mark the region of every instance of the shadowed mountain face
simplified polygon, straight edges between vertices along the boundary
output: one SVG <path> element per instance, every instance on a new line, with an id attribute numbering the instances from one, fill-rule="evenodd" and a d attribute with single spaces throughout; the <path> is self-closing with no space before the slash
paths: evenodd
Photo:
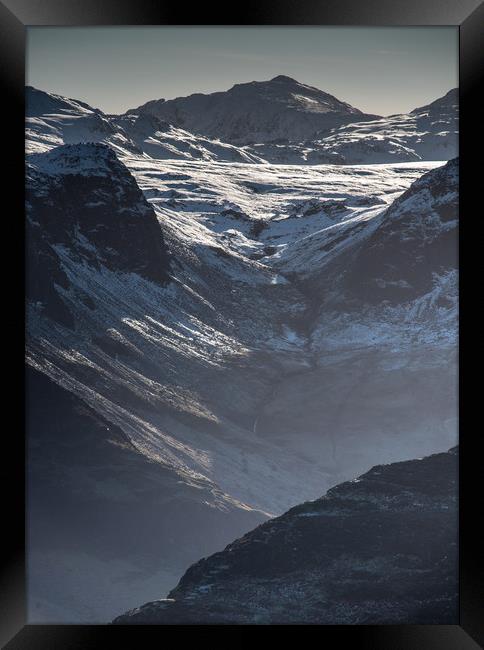
<path id="1" fill-rule="evenodd" d="M 35 370 L 27 369 L 28 453 L 28 520 L 29 621 L 34 622 L 72 623 L 81 620 L 103 622 L 114 616 L 123 607 L 133 607 L 149 593 L 154 597 L 172 587 L 185 567 L 203 555 L 219 548 L 266 518 L 262 513 L 243 508 L 231 501 L 212 483 L 203 477 L 188 477 L 149 459 L 135 447 L 121 429 L 107 420 L 74 395 Z"/>
<path id="2" fill-rule="evenodd" d="M 73 323 L 59 292 L 69 293 L 70 284 L 62 265 L 63 252 L 67 251 L 79 261 L 98 268 L 102 266 L 115 271 L 135 273 L 159 283 L 164 283 L 168 276 L 169 260 L 162 233 L 152 207 L 147 202 L 129 171 L 117 158 L 110 148 L 102 144 L 77 144 L 58 147 L 47 153 L 35 154 L 28 161 L 26 177 L 28 263 L 27 267 L 28 299 L 42 305 L 47 313 L 66 324 Z"/>
<path id="3" fill-rule="evenodd" d="M 306 85 L 286 76 L 280 75 L 268 81 L 237 84 L 227 91 L 208 94 L 197 94 L 171 100 L 154 100 L 132 111 L 139 113 L 150 113 L 168 122 L 193 132 L 235 144 L 246 144 L 278 141 L 302 141 L 315 136 L 318 132 L 348 123 L 378 117 L 373 115 L 368 115 L 331 95 L 316 88 Z"/>
<path id="4" fill-rule="evenodd" d="M 200 561 L 188 569 L 178 585 L 165 600 L 151 602 L 116 619 L 114 623 L 155 624 L 284 624 L 288 623 L 325 624 L 456 624 L 458 620 L 457 481 L 458 458 L 456 449 L 422 459 L 375 467 L 359 478 L 333 488 L 322 498 L 293 508 L 282 516 L 265 523 L 230 545 L 223 551 Z"/>
<path id="5" fill-rule="evenodd" d="M 436 279 L 455 272 L 457 267 L 458 239 L 457 231 L 459 210 L 458 201 L 458 159 L 453 159 L 444 166 L 425 174 L 394 202 L 387 212 L 383 223 L 365 243 L 345 277 L 345 283 L 354 298 L 373 303 L 388 300 L 395 304 L 429 293 L 436 283 Z"/>

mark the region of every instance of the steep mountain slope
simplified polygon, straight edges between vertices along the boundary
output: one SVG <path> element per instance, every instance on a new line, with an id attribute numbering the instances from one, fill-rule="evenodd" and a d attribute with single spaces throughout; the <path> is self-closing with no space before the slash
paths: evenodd
<path id="1" fill-rule="evenodd" d="M 142 425 L 126 413 L 130 400 L 119 380 L 120 370 L 129 359 L 146 372 L 149 363 L 106 317 L 106 310 L 96 314 L 108 277 L 116 278 L 120 290 L 113 306 L 121 319 L 135 313 L 128 307 L 133 279 L 161 296 L 167 289 L 169 261 L 160 225 L 129 171 L 120 163 L 111 149 L 102 144 L 65 145 L 29 158 L 27 173 L 27 272 L 28 334 L 27 357 L 30 366 L 44 374 L 30 371 L 27 392 L 29 419 L 29 529 L 30 621 L 100 622 L 113 616 L 122 602 L 135 604 L 135 594 L 145 594 L 155 584 L 151 572 L 160 551 L 165 559 L 156 576 L 156 589 L 171 587 L 187 564 L 198 557 L 202 549 L 211 551 L 227 542 L 235 531 L 242 532 L 266 516 L 224 493 L 206 476 L 189 468 L 183 458 L 198 453 L 167 437 L 164 456 L 146 449 L 152 430 L 143 441 L 136 440 L 132 428 Z M 118 381 L 108 382 L 105 361 L 118 365 Z M 154 395 L 140 384 L 139 393 L 149 401 Z M 181 456 L 174 462 L 170 449 Z M 117 417 L 125 430 L 115 424 Z"/>
<path id="2" fill-rule="evenodd" d="M 151 460 L 138 451 L 121 429 L 101 416 L 83 401 L 31 368 L 27 373 L 28 453 L 27 457 L 28 541 L 28 622 L 70 623 L 79 621 L 102 622 L 110 619 L 122 608 L 133 607 L 151 593 L 153 598 L 174 586 L 185 567 L 205 554 L 221 548 L 237 535 L 242 534 L 265 518 L 263 514 L 241 506 L 226 496 L 204 477 L 188 475 Z"/>
<path id="3" fill-rule="evenodd" d="M 355 299 L 376 303 L 384 300 L 397 304 L 429 293 L 442 278 L 456 273 L 458 246 L 458 159 L 453 159 L 444 166 L 423 175 L 402 195 L 389 208 L 382 223 L 367 241 L 345 278 L 345 285 Z"/>
<path id="4" fill-rule="evenodd" d="M 166 599 L 148 603 L 115 619 L 116 624 L 285 624 L 289 623 L 324 624 L 454 624 L 458 621 L 457 449 L 422 459 L 375 467 L 359 478 L 333 488 L 322 498 L 293 508 L 280 517 L 270 520 L 231 544 L 224 550 L 193 565 Z"/>
<path id="5" fill-rule="evenodd" d="M 80 144 L 76 145 L 64 145 L 44 154 L 31 155 L 27 164 L 27 208 L 32 217 L 28 218 L 29 228 L 36 229 L 38 234 L 33 235 L 35 241 L 48 239 L 51 244 L 61 248 L 68 248 L 69 252 L 89 262 L 101 264 L 112 270 L 137 273 L 146 278 L 163 283 L 167 278 L 169 263 L 168 256 L 159 224 L 152 208 L 147 202 L 129 171 L 117 158 L 111 148 L 102 144 Z M 35 266 L 35 275 L 41 271 L 41 264 Z M 35 261 L 36 251 L 33 247 L 31 256 Z"/>
<path id="6" fill-rule="evenodd" d="M 200 93 L 171 100 L 153 100 L 134 110 L 137 113 L 148 113 L 189 131 L 238 145 L 264 142 L 285 141 L 302 141 L 313 137 L 317 132 L 350 122 L 374 118 L 322 91 L 285 76 L 281 75 L 267 81 L 237 84 L 227 91 L 204 95 Z"/>

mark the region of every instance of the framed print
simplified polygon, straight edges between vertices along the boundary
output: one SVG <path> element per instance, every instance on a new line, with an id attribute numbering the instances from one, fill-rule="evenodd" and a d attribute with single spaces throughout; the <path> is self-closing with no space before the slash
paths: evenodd
<path id="1" fill-rule="evenodd" d="M 46 2 L 4 0 L 0 3 L 3 92 L 8 209 L 8 251 L 14 253 L 19 288 L 6 276 L 12 296 L 5 304 L 25 315 L 23 328 L 12 319 L 19 343 L 17 395 L 23 395 L 24 428 L 8 424 L 4 464 L 7 546 L 2 577 L 2 642 L 8 648 L 94 648 L 118 640 L 155 644 L 166 627 L 206 630 L 310 626 L 322 639 L 375 649 L 478 648 L 482 643 L 482 562 L 476 525 L 480 487 L 476 434 L 459 425 L 464 405 L 463 387 L 466 278 L 473 275 L 463 245 L 471 229 L 458 215 L 477 213 L 480 172 L 469 151 L 478 151 L 484 10 L 480 2 L 357 2 L 258 3 L 230 13 L 209 7 L 187 13 L 152 2 Z"/>

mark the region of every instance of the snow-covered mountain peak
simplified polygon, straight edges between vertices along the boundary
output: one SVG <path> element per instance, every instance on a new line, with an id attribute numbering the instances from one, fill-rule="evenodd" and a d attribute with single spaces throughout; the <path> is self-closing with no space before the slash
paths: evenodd
<path id="1" fill-rule="evenodd" d="M 457 113 L 459 101 L 459 92 L 458 87 L 450 90 L 443 96 L 427 105 L 420 107 L 418 107 L 411 111 L 410 115 L 418 115 L 428 113 L 432 113 L 440 111 L 452 111 Z"/>
<path id="2" fill-rule="evenodd" d="M 33 154 L 29 159 L 29 164 L 43 173 L 51 175 L 67 175 L 112 176 L 120 173 L 128 174 L 126 168 L 120 163 L 112 149 L 107 145 L 100 143 L 80 143 L 76 144 L 68 144 L 57 147 L 44 154 Z"/>
<path id="3" fill-rule="evenodd" d="M 90 115 L 101 112 L 81 101 L 46 92 L 31 86 L 26 86 L 26 117 L 38 117 L 47 114 L 80 114 Z"/>
<path id="4" fill-rule="evenodd" d="M 268 99 L 282 103 L 301 111 L 312 113 L 324 113 L 335 112 L 353 115 L 357 118 L 364 115 L 360 110 L 315 87 L 307 85 L 287 76 L 280 75 L 268 81 L 253 82 L 235 85 L 229 92 L 245 96 L 246 99 Z"/>
<path id="5" fill-rule="evenodd" d="M 290 77 L 285 75 L 277 75 L 277 76 L 271 79 L 270 82 L 285 83 L 299 83 L 298 81 L 293 78 Z"/>
<path id="6" fill-rule="evenodd" d="M 316 133 L 357 120 L 373 119 L 377 116 L 368 115 L 323 91 L 301 83 L 287 76 L 280 75 L 268 81 L 254 81 L 236 84 L 227 91 L 204 94 L 200 93 L 165 101 L 150 101 L 132 112 L 147 112 L 192 132 L 234 144 L 248 144 L 256 142 L 299 141 L 313 137 Z"/>

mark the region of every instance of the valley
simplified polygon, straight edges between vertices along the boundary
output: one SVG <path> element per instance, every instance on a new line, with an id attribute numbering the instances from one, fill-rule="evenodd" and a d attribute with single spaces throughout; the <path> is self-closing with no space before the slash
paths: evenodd
<path id="1" fill-rule="evenodd" d="M 58 582 L 47 600 L 34 589 L 32 623 L 57 616 L 60 623 L 74 613 L 85 622 L 99 622 L 168 592 L 194 560 L 218 550 L 259 523 L 379 465 L 445 451 L 457 443 L 456 410 L 457 267 L 453 252 L 457 225 L 457 163 L 436 159 L 357 164 L 280 164 L 263 159 L 244 141 L 209 145 L 210 133 L 186 135 L 169 126 L 173 158 L 160 143 L 160 130 L 134 140 L 132 112 L 120 117 L 106 116 L 84 104 L 35 91 L 27 124 L 28 164 L 27 205 L 29 236 L 34 243 L 28 269 L 27 364 L 62 404 L 71 401 L 89 414 L 75 425 L 81 448 L 89 450 L 80 469 L 65 448 L 65 432 L 71 429 L 72 403 L 52 432 L 47 418 L 37 431 L 31 459 L 33 491 L 43 490 L 48 472 L 62 471 L 70 501 L 68 518 L 63 502 L 47 519 L 40 498 L 31 514 L 33 554 L 38 588 L 51 572 Z M 138 520 L 139 536 L 120 546 L 118 566 L 100 562 L 112 540 L 109 530 L 78 526 L 74 517 L 87 493 L 100 519 L 110 517 L 124 537 L 131 521 Z M 75 587 L 67 574 L 37 540 L 58 535 L 66 540 L 68 563 L 82 556 L 85 574 L 70 608 L 62 609 L 62 595 Z M 124 467 L 136 465 L 136 480 L 127 482 Z M 146 509 L 150 533 L 134 514 Z M 163 573 L 155 582 L 147 566 Z M 110 606 L 88 606 L 90 599 Z M 81 530 L 75 542 L 70 529 Z"/>

